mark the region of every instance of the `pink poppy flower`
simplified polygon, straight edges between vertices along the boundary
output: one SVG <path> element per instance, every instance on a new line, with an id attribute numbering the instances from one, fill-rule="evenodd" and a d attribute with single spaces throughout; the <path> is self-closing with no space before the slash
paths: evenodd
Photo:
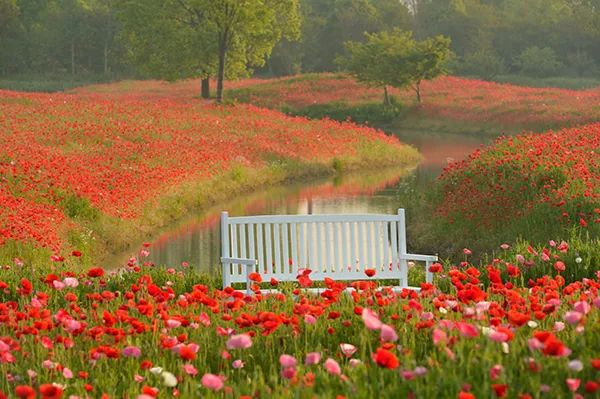
<path id="1" fill-rule="evenodd" d="M 507 342 L 509 338 L 509 337 L 506 333 L 494 330 L 488 336 L 492 341 L 500 343 L 503 342 Z"/>
<path id="2" fill-rule="evenodd" d="M 339 365 L 334 359 L 330 358 L 329 358 L 325 361 L 324 365 L 328 373 L 334 375 L 340 375 L 341 373 L 341 369 Z"/>
<path id="3" fill-rule="evenodd" d="M 304 321 L 305 323 L 310 325 L 314 325 L 316 323 L 317 319 L 313 316 L 309 314 L 307 314 L 306 316 L 305 314 Z"/>
<path id="4" fill-rule="evenodd" d="M 581 380 L 579 379 L 567 378 L 566 381 L 566 383 L 570 391 L 571 390 L 573 392 L 577 391 L 580 385 Z"/>
<path id="5" fill-rule="evenodd" d="M 462 322 L 457 322 L 456 325 L 460 333 L 463 337 L 473 338 L 478 336 L 479 334 L 479 330 L 473 325 L 468 323 Z"/>
<path id="6" fill-rule="evenodd" d="M 224 385 L 224 378 L 221 376 L 216 375 L 208 373 L 203 375 L 201 379 L 201 384 L 206 388 L 216 391 L 218 391 L 222 389 Z"/>
<path id="7" fill-rule="evenodd" d="M 493 380 L 497 379 L 503 370 L 503 369 L 502 365 L 498 364 L 497 364 L 492 367 L 491 367 L 489 371 L 490 379 Z"/>
<path id="8" fill-rule="evenodd" d="M 575 311 L 568 311 L 564 316 L 564 320 L 571 325 L 579 323 L 583 316 L 583 314 L 579 312 Z"/>
<path id="9" fill-rule="evenodd" d="M 341 343 L 339 346 L 342 353 L 347 357 L 351 357 L 357 350 L 357 349 L 354 345 L 345 343 Z"/>
<path id="10" fill-rule="evenodd" d="M 135 346 L 127 346 L 122 350 L 122 354 L 124 357 L 128 357 L 139 358 L 141 355 L 141 349 Z"/>
<path id="11" fill-rule="evenodd" d="M 279 359 L 279 362 L 282 367 L 286 368 L 295 367 L 297 363 L 297 360 L 293 356 L 285 354 L 282 354 Z"/>
<path id="12" fill-rule="evenodd" d="M 588 302 L 584 301 L 578 301 L 573 305 L 574 310 L 584 315 L 588 313 L 591 309 L 590 305 Z"/>
<path id="13" fill-rule="evenodd" d="M 63 281 L 64 285 L 68 287 L 73 288 L 77 287 L 79 285 L 79 281 L 75 278 L 71 277 L 66 277 Z"/>
<path id="14" fill-rule="evenodd" d="M 166 326 L 169 328 L 176 328 L 181 326 L 181 322 L 177 320 L 172 319 L 168 319 L 166 322 Z"/>
<path id="15" fill-rule="evenodd" d="M 391 326 L 384 324 L 381 327 L 381 339 L 386 342 L 394 342 L 398 340 L 398 336 L 394 328 Z"/>
<path id="16" fill-rule="evenodd" d="M 319 352 L 309 352 L 311 353 L 307 353 L 305 359 L 305 365 L 312 365 L 320 363 L 321 355 Z"/>
<path id="17" fill-rule="evenodd" d="M 377 315 L 371 310 L 365 307 L 362 311 L 362 318 L 368 330 L 377 330 L 381 328 L 382 324 Z"/>
<path id="18" fill-rule="evenodd" d="M 237 334 L 239 335 L 234 335 L 229 338 L 226 344 L 227 349 L 246 349 L 252 347 L 252 340 L 250 336 L 246 334 Z"/>
<path id="19" fill-rule="evenodd" d="M 193 376 L 197 375 L 198 371 L 192 364 L 191 364 L 188 363 L 183 365 L 183 369 L 186 374 Z"/>
<path id="20" fill-rule="evenodd" d="M 241 359 L 237 359 L 232 362 L 232 366 L 234 369 L 238 369 L 243 368 L 245 364 L 244 363 Z"/>
<path id="21" fill-rule="evenodd" d="M 447 340 L 447 335 L 444 331 L 437 328 L 435 328 L 432 333 L 434 346 L 435 345 L 439 345 L 441 343 L 445 343 Z"/>

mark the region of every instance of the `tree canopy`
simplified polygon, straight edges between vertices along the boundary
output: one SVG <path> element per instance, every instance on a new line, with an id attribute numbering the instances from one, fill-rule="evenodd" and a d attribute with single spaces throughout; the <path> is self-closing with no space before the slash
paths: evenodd
<path id="1" fill-rule="evenodd" d="M 442 36 L 438 36 L 421 41 L 416 41 L 412 36 L 412 32 L 406 32 L 396 29 L 390 32 L 383 32 L 371 34 L 366 33 L 366 42 L 349 42 L 345 44 L 348 56 L 339 59 L 339 63 L 345 67 L 358 81 L 374 86 L 383 87 L 384 91 L 384 103 L 389 106 L 389 97 L 387 91 L 387 86 L 399 88 L 410 87 L 415 91 L 418 103 L 421 101 L 420 83 L 424 80 L 430 80 L 444 73 L 444 65 L 450 54 L 450 40 Z"/>
<path id="2" fill-rule="evenodd" d="M 129 54 L 134 61 L 147 75 L 169 79 L 176 79 L 199 76 L 205 79 L 213 76 L 217 78 L 217 101 L 222 99 L 224 77 L 236 78 L 247 73 L 250 67 L 263 65 L 273 47 L 281 38 L 295 39 L 299 36 L 300 21 L 298 0 L 145 0 L 142 8 L 138 0 L 127 0 L 120 3 L 118 17 L 122 25 L 122 37 L 129 45 Z"/>
<path id="3" fill-rule="evenodd" d="M 422 40 L 442 35 L 451 38 L 451 50 L 456 55 L 452 73 L 491 79 L 499 74 L 533 74 L 533 69 L 524 67 L 523 61 L 540 49 L 555 56 L 554 68 L 543 70 L 554 75 L 600 76 L 600 0 L 163 0 L 0 0 L 0 75 L 103 76 L 107 79 L 116 75 L 128 77 L 149 76 L 171 80 L 189 77 L 218 77 L 219 59 L 224 58 L 222 76 L 234 78 L 255 71 L 262 74 L 273 75 L 337 70 L 336 57 L 344 54 L 346 41 L 364 42 L 364 32 L 371 34 L 397 29 L 414 32 L 415 39 Z"/>

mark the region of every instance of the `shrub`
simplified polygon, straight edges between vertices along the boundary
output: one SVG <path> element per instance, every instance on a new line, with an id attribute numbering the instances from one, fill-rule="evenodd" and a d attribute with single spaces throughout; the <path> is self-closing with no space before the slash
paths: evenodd
<path id="1" fill-rule="evenodd" d="M 503 59 L 493 50 L 486 50 L 484 49 L 465 55 L 459 65 L 458 73 L 459 72 L 464 75 L 475 76 L 485 80 L 490 80 L 497 76 L 506 72 L 506 66 Z"/>
<path id="2" fill-rule="evenodd" d="M 594 60 L 584 51 L 577 51 L 577 52 L 569 54 L 567 60 L 569 72 L 571 74 L 579 76 L 590 76 L 598 72 L 597 66 L 595 64 Z"/>
<path id="3" fill-rule="evenodd" d="M 517 67 L 522 74 L 531 76 L 544 77 L 550 76 L 558 74 L 563 67 L 563 64 L 558 59 L 554 50 L 548 47 L 541 48 L 533 46 L 525 49 L 520 55 L 516 57 L 513 63 L 515 67 Z"/>

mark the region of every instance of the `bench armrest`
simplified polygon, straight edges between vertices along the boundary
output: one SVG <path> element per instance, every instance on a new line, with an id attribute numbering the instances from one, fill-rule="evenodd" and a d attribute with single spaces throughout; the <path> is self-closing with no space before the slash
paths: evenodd
<path id="1" fill-rule="evenodd" d="M 438 261 L 438 257 L 434 255 L 430 255 L 410 254 L 405 254 L 398 257 L 403 260 L 427 261 L 435 262 Z"/>
<path id="2" fill-rule="evenodd" d="M 254 266 L 259 262 L 255 259 L 239 258 L 224 257 L 221 257 L 221 263 L 226 264 L 238 264 Z"/>
<path id="3" fill-rule="evenodd" d="M 258 262 L 256 259 L 238 258 L 225 257 L 221 257 L 221 262 L 223 266 L 225 275 L 225 265 L 233 264 L 237 264 L 244 265 L 246 273 L 246 292 L 248 295 L 252 294 L 251 287 L 250 275 L 253 271 Z M 226 280 L 224 278 L 224 286 Z"/>

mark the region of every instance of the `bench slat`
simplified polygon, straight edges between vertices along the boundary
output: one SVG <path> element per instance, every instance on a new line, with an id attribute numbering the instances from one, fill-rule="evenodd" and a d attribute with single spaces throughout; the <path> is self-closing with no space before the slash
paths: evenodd
<path id="1" fill-rule="evenodd" d="M 384 251 L 383 260 L 382 270 L 388 270 L 390 265 L 390 253 L 391 247 L 389 237 L 389 223 L 385 223 L 383 230 L 383 247 Z"/>
<path id="2" fill-rule="evenodd" d="M 273 270 L 272 245 L 271 225 L 266 223 L 265 227 L 265 240 L 266 262 L 266 266 L 267 274 L 273 274 Z"/>
<path id="3" fill-rule="evenodd" d="M 240 257 L 242 258 L 246 258 L 246 233 L 247 225 L 239 225 L 239 232 L 240 252 Z"/>
<path id="4" fill-rule="evenodd" d="M 383 242 L 381 229 L 382 223 L 377 221 L 374 225 L 375 252 L 376 260 L 373 268 L 377 270 L 381 270 L 383 262 L 382 257 L 382 246 Z"/>
<path id="5" fill-rule="evenodd" d="M 322 233 L 321 231 L 322 227 L 322 223 L 316 223 L 314 224 L 316 231 L 316 242 L 314 243 L 316 248 L 316 252 L 315 261 L 314 265 L 311 265 L 311 269 L 313 269 L 319 272 L 323 272 L 322 257 L 321 248 L 323 240 L 322 239 Z"/>
<path id="6" fill-rule="evenodd" d="M 284 271 L 281 260 L 281 247 L 280 228 L 280 224 L 276 222 L 273 226 L 273 231 L 274 235 L 273 238 L 275 254 L 274 257 L 274 264 L 273 268 L 274 272 L 279 273 L 283 273 Z"/>
<path id="7" fill-rule="evenodd" d="M 356 223 L 354 222 L 350 222 L 349 224 L 350 236 L 350 243 L 349 241 L 350 249 L 350 270 L 356 270 L 357 262 L 356 239 Z"/>
<path id="8" fill-rule="evenodd" d="M 259 267 L 260 272 L 264 273 L 266 270 L 265 265 L 265 261 L 263 241 L 263 226 L 262 224 L 258 224 L 256 225 L 257 231 L 257 248 Z"/>
<path id="9" fill-rule="evenodd" d="M 408 279 L 407 260 L 402 258 L 402 256 L 407 254 L 406 237 L 405 218 L 404 209 L 398 209 L 398 215 L 400 219 L 398 223 L 399 244 L 398 246 L 400 254 L 400 270 L 401 286 L 408 286 Z"/>
<path id="10" fill-rule="evenodd" d="M 230 252 L 232 258 L 236 258 L 240 256 L 238 256 L 237 233 L 237 226 L 235 225 L 231 225 L 230 223 L 231 239 L 231 248 Z M 232 264 L 232 274 L 234 275 L 239 274 L 241 273 L 239 265 Z"/>
<path id="11" fill-rule="evenodd" d="M 297 231 L 297 227 L 298 227 L 296 223 L 291 223 L 290 225 L 291 243 L 291 256 L 292 264 L 291 266 L 293 270 L 297 270 L 299 268 L 298 259 L 298 246 Z"/>
<path id="12" fill-rule="evenodd" d="M 255 226 L 254 224 L 248 224 L 247 228 L 248 232 L 248 254 L 250 259 L 256 259 L 255 252 L 255 247 L 256 243 L 254 234 Z"/>
<path id="13" fill-rule="evenodd" d="M 333 272 L 332 266 L 334 261 L 333 259 L 334 251 L 333 232 L 332 234 L 333 224 L 331 223 L 323 223 L 324 233 L 325 236 L 324 241 L 324 251 L 325 257 L 324 264 L 324 270 L 327 272 Z"/>
<path id="14" fill-rule="evenodd" d="M 282 244 L 283 252 L 282 267 L 285 273 L 292 273 L 292 270 L 290 266 L 290 259 L 289 252 L 290 246 L 289 235 L 288 231 L 291 224 L 286 223 L 281 225 L 282 227 Z"/>
<path id="15" fill-rule="evenodd" d="M 369 222 L 365 223 L 366 227 L 367 243 L 367 260 L 362 270 L 360 271 L 364 271 L 366 268 L 370 268 L 374 267 L 373 246 L 373 223 Z"/>
<path id="16" fill-rule="evenodd" d="M 392 260 L 391 270 L 396 271 L 398 270 L 398 255 L 399 257 L 398 250 L 398 244 L 397 227 L 397 223 L 393 222 L 394 223 L 390 223 L 391 227 L 391 236 L 390 240 L 391 244 Z"/>
<path id="17" fill-rule="evenodd" d="M 339 234 L 340 226 L 341 222 L 332 224 L 333 232 L 333 245 L 334 249 L 333 254 L 333 261 L 331 265 L 332 272 L 343 271 L 344 263 L 340 255 L 340 249 Z"/>
<path id="18" fill-rule="evenodd" d="M 306 248 L 304 243 L 307 242 L 306 239 L 305 223 L 299 223 L 299 238 L 298 242 L 299 262 L 297 266 L 299 268 L 303 268 L 307 266 L 307 257 Z"/>

